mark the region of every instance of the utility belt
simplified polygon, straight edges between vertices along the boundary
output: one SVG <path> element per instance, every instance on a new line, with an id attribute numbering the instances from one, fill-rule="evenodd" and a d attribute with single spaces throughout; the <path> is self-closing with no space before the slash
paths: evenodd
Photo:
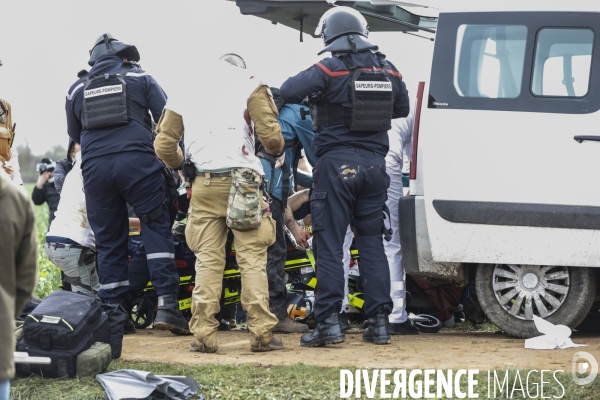
<path id="1" fill-rule="evenodd" d="M 47 242 L 48 247 L 51 247 L 55 249 L 62 249 L 64 248 L 68 250 L 68 249 L 72 248 L 79 249 L 84 249 L 88 247 L 74 244 L 68 244 L 53 242 Z"/>
<path id="2" fill-rule="evenodd" d="M 195 176 L 202 176 L 207 178 L 216 177 L 231 177 L 232 173 L 232 169 L 224 172 L 218 172 L 200 171 L 196 168 L 195 167 L 196 171 L 195 172 Z"/>

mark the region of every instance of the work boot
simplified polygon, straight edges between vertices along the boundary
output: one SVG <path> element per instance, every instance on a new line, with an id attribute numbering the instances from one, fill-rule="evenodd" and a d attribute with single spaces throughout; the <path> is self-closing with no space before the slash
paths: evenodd
<path id="1" fill-rule="evenodd" d="M 376 344 L 391 344 L 391 339 L 388 330 L 388 313 L 384 310 L 380 310 L 374 315 L 369 317 L 368 320 L 369 324 L 367 329 L 363 333 L 363 342 L 370 342 Z"/>
<path id="2" fill-rule="evenodd" d="M 344 312 L 345 313 L 340 313 L 339 320 L 340 318 L 340 323 L 343 331 L 347 331 L 347 330 L 351 329 L 351 325 L 349 323 L 348 318 L 346 313 Z"/>
<path id="3" fill-rule="evenodd" d="M 154 327 L 158 330 L 168 330 L 172 332 L 174 331 L 180 334 L 190 334 L 188 322 L 179 310 L 178 306 L 177 295 L 175 294 L 169 294 L 167 295 L 158 296 L 158 303 L 157 314 L 154 323 Z"/>
<path id="4" fill-rule="evenodd" d="M 288 316 L 282 319 L 278 319 L 278 322 L 272 330 L 273 332 L 290 333 L 305 333 L 309 331 L 309 329 L 307 325 L 297 322 L 293 320 Z"/>
<path id="5" fill-rule="evenodd" d="M 124 335 L 130 334 L 134 334 L 138 331 L 137 330 L 133 321 L 128 315 L 125 320 L 124 327 Z"/>
<path id="6" fill-rule="evenodd" d="M 388 331 L 390 335 L 411 335 L 420 334 L 419 330 L 413 323 L 409 318 L 405 322 L 399 323 L 388 323 Z"/>
<path id="7" fill-rule="evenodd" d="M 301 346 L 308 347 L 314 347 L 323 346 L 327 344 L 334 344 L 344 342 L 345 338 L 339 318 L 339 312 L 334 311 L 328 318 L 321 322 L 317 323 L 315 330 L 311 333 L 304 334 L 301 338 Z"/>
<path id="8" fill-rule="evenodd" d="M 191 344 L 190 347 L 190 351 L 193 352 L 212 353 L 216 353 L 218 349 L 218 345 L 207 344 L 207 342 L 203 340 L 198 340 L 194 339 Z"/>
<path id="9" fill-rule="evenodd" d="M 273 336 L 271 340 L 268 344 L 264 344 L 259 343 L 256 345 L 251 345 L 251 351 L 254 352 L 265 352 L 275 350 L 283 350 L 284 348 L 282 340 Z"/>

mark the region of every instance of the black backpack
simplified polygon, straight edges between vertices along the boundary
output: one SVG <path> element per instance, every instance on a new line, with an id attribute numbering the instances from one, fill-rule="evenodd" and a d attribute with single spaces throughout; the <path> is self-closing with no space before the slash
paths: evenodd
<path id="1" fill-rule="evenodd" d="M 48 377 L 76 377 L 77 356 L 92 346 L 96 342 L 108 343 L 108 326 L 107 315 L 102 309 L 101 301 L 90 296 L 63 290 L 58 290 L 51 294 L 29 313 L 23 324 L 23 336 L 18 342 L 17 351 L 26 352 L 31 356 L 44 357 L 50 357 L 52 361 L 50 365 L 17 364 L 17 372 L 25 374 L 35 373 Z"/>

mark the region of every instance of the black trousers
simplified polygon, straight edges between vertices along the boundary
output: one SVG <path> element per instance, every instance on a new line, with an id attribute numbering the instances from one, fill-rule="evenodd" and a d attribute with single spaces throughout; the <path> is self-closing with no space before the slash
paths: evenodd
<path id="1" fill-rule="evenodd" d="M 390 295 L 390 277 L 387 259 L 384 252 L 382 232 L 383 226 L 383 209 L 387 196 L 386 192 L 390 181 L 385 169 L 385 158 L 373 152 L 357 148 L 347 148 L 328 152 L 322 156 L 313 172 L 314 188 L 311 199 L 311 207 L 313 226 L 313 246 L 316 263 L 317 284 L 315 292 L 315 318 L 319 323 L 335 312 L 339 312 L 344 293 L 343 242 L 348 224 L 352 225 L 361 259 L 360 274 L 363 285 L 365 304 L 363 310 L 367 316 L 375 315 L 381 308 L 391 312 L 393 305 Z"/>
<path id="2" fill-rule="evenodd" d="M 276 240 L 267 250 L 267 273 L 268 281 L 270 310 L 280 319 L 287 317 L 287 308 L 285 302 L 287 292 L 286 287 L 288 276 L 284 269 L 287 255 L 287 248 L 284 227 L 284 212 L 281 201 L 273 197 L 270 206 L 272 217 L 276 223 Z"/>
<path id="3" fill-rule="evenodd" d="M 138 152 L 126 152 L 107 155 L 86 160 L 82 166 L 88 219 L 91 227 L 95 234 L 100 286 L 99 297 L 106 302 L 120 302 L 126 300 L 130 287 L 128 265 L 128 222 L 127 203 L 133 206 L 137 215 L 141 216 L 149 213 L 161 205 L 165 199 L 164 180 L 161 173 L 162 166 L 159 160 L 153 154 Z M 163 206 L 164 210 L 160 216 L 148 222 L 141 222 L 146 257 L 150 275 L 158 295 L 175 294 L 179 292 L 179 278 L 176 270 L 173 239 L 171 231 L 171 224 L 167 208 Z"/>

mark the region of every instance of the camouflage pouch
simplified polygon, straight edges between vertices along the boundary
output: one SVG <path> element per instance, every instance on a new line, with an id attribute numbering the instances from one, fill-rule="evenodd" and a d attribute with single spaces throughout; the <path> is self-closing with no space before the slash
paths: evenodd
<path id="1" fill-rule="evenodd" d="M 233 168 L 231 173 L 232 181 L 228 201 L 226 223 L 229 228 L 242 231 L 254 229 L 258 228 L 261 224 L 262 219 L 261 202 L 261 191 L 262 177 L 258 172 L 250 168 Z"/>

